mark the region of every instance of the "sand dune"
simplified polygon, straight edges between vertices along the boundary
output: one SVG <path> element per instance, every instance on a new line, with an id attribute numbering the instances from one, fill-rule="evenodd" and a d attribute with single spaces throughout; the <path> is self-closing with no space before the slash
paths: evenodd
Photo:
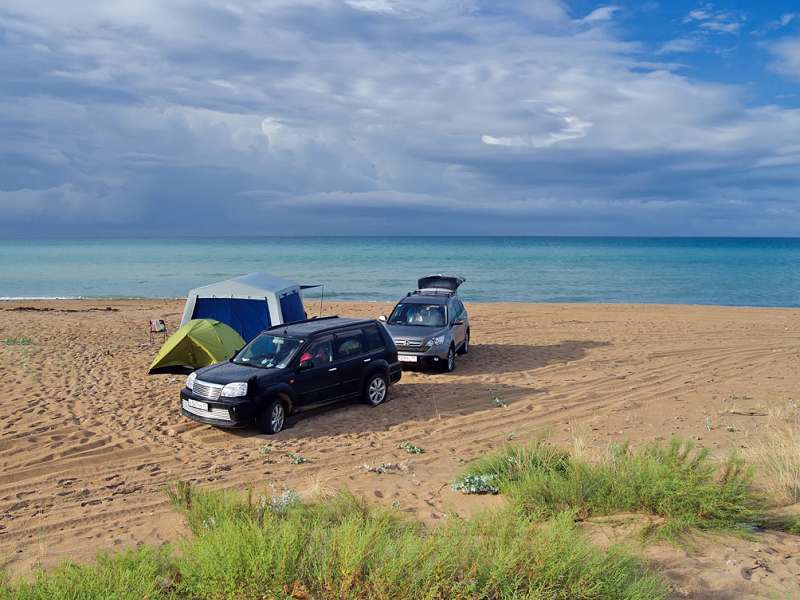
<path id="1" fill-rule="evenodd" d="M 0 564 L 12 573 L 23 573 L 36 564 L 51 565 L 64 558 L 89 559 L 97 550 L 178 539 L 185 531 L 162 494 L 164 485 L 178 478 L 213 487 L 291 488 L 307 494 L 346 486 L 381 502 L 393 503 L 433 523 L 451 510 L 467 511 L 488 501 L 457 495 L 447 486 L 463 463 L 509 441 L 547 433 L 568 444 L 577 436 L 589 451 L 615 441 L 645 442 L 680 434 L 720 452 L 747 446 L 765 427 L 766 419 L 759 416 L 796 398 L 800 377 L 800 310 L 670 306 L 485 304 L 470 306 L 474 346 L 452 375 L 407 372 L 389 403 L 377 408 L 351 405 L 307 413 L 293 420 L 287 430 L 271 438 L 252 431 L 222 431 L 186 420 L 179 414 L 177 395 L 183 378 L 168 375 L 148 377 L 145 372 L 159 344 L 148 344 L 147 319 L 161 317 L 174 329 L 180 318 L 182 302 L 132 301 L 0 302 L 0 345 L 0 503 Z M 699 555 L 660 546 L 649 551 L 686 597 L 759 597 L 797 584 L 800 562 L 797 537 L 761 533 L 758 539 L 709 544 Z M 348 303 L 326 306 L 326 313 L 376 316 L 387 309 L 382 304 Z M 396 462 L 400 474 L 377 474 L 364 467 Z M 410 456 L 397 447 L 405 439 L 425 448 L 425 454 Z M 309 462 L 292 466 L 287 452 L 301 453 Z M 743 573 L 762 558 L 768 566 Z M 269 453 L 259 451 L 267 443 L 273 444 Z M 31 344 L 9 343 L 27 337 Z"/>

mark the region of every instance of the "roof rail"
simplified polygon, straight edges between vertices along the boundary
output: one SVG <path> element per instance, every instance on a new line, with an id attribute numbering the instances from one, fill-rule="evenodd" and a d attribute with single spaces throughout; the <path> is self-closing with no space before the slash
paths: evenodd
<path id="1" fill-rule="evenodd" d="M 436 295 L 445 296 L 451 296 L 456 294 L 456 291 L 451 290 L 433 289 L 427 289 L 423 290 L 416 290 L 407 294 L 407 298 L 413 295 L 429 295 L 438 296 Z"/>
<path id="2" fill-rule="evenodd" d="M 284 323 L 272 325 L 265 330 L 267 331 L 278 328 L 283 328 L 299 324 L 313 322 L 317 322 L 326 320 L 339 318 L 339 315 L 329 315 L 331 316 L 319 317 L 313 317 L 288 323 Z"/>

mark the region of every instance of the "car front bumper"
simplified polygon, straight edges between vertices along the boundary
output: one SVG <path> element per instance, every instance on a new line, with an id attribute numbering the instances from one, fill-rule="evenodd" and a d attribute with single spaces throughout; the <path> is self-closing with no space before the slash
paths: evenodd
<path id="1" fill-rule="evenodd" d="M 231 428 L 244 427 L 252 424 L 255 419 L 255 407 L 252 402 L 245 400 L 232 402 L 221 398 L 216 401 L 212 401 L 193 395 L 188 388 L 184 388 L 180 394 L 181 414 L 196 421 L 219 427 Z"/>
<path id="2" fill-rule="evenodd" d="M 448 344 L 433 347 L 421 352 L 412 352 L 398 349 L 398 359 L 403 367 L 412 367 L 416 365 L 423 365 L 438 364 L 447 360 L 449 348 Z"/>

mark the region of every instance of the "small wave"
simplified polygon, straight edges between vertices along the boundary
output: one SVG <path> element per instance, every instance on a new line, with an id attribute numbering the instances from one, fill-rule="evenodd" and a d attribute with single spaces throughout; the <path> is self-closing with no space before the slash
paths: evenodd
<path id="1" fill-rule="evenodd" d="M 85 299 L 85 296 L 0 296 L 0 301 L 10 301 L 33 300 L 76 300 Z"/>

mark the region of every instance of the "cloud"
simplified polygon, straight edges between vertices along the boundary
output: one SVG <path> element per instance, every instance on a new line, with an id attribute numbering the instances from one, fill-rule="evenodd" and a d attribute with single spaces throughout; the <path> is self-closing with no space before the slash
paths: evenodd
<path id="1" fill-rule="evenodd" d="M 746 15 L 737 11 L 716 9 L 714 5 L 709 3 L 700 8 L 690 11 L 684 19 L 684 23 L 692 23 L 697 25 L 700 29 L 711 33 L 724 34 L 738 34 L 746 20 Z"/>
<path id="2" fill-rule="evenodd" d="M 691 38 L 681 37 L 683 38 L 676 38 L 663 43 L 656 53 L 661 54 L 684 53 L 689 53 L 697 51 L 701 46 L 699 40 Z"/>
<path id="3" fill-rule="evenodd" d="M 579 139 L 585 137 L 592 126 L 591 122 L 582 119 L 570 113 L 569 109 L 562 107 L 549 107 L 546 112 L 556 117 L 561 123 L 561 127 L 557 130 L 541 135 L 519 135 L 499 137 L 483 134 L 481 138 L 482 142 L 488 145 L 545 148 L 565 141 Z"/>
<path id="4" fill-rule="evenodd" d="M 800 233 L 796 140 L 800 138 L 800 112 L 759 102 L 743 88 L 692 78 L 658 58 L 665 52 L 689 52 L 690 33 L 648 54 L 645 45 L 604 24 L 618 12 L 607 5 L 576 21 L 564 2 L 494 0 L 274 0 L 263 2 L 197 0 L 193 2 L 70 0 L 43 2 L 5 0 L 0 13 L 0 233 L 81 231 L 171 233 L 176 222 L 190 219 L 196 233 L 363 233 L 440 233 L 444 221 L 450 233 L 637 233 L 648 219 L 658 220 L 647 232 L 680 233 L 751 231 Z M 788 37 L 770 49 L 783 73 L 800 73 L 797 42 Z M 702 24 L 727 21 L 706 4 L 689 21 L 702 42 L 715 30 Z"/>
<path id="5" fill-rule="evenodd" d="M 800 38 L 796 37 L 789 37 L 777 41 L 770 45 L 770 50 L 774 58 L 771 67 L 776 71 L 790 79 L 800 79 Z"/>
<path id="6" fill-rule="evenodd" d="M 787 26 L 793 22 L 798 18 L 798 13 L 785 13 L 778 19 L 770 23 L 770 29 L 777 29 L 782 28 Z"/>
<path id="7" fill-rule="evenodd" d="M 585 23 L 593 23 L 611 20 L 617 12 L 621 10 L 621 6 L 611 5 L 597 7 L 587 15 L 578 21 Z"/>

